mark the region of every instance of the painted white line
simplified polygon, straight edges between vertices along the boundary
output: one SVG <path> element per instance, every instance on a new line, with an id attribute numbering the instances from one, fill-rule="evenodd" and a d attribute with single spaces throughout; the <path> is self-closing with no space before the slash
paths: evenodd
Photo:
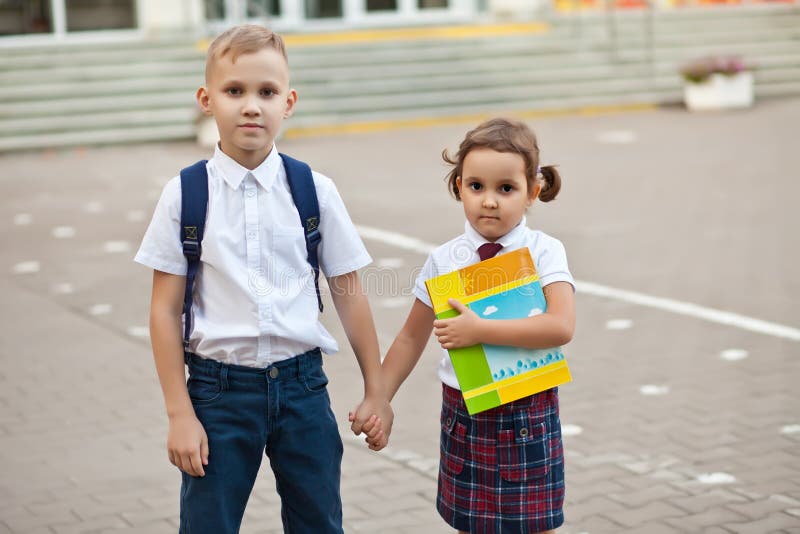
<path id="1" fill-rule="evenodd" d="M 127 252 L 131 250 L 131 243 L 124 241 L 108 241 L 103 245 L 104 252 L 109 253 L 122 253 Z"/>
<path id="2" fill-rule="evenodd" d="M 704 484 L 729 484 L 737 481 L 734 476 L 727 473 L 719 472 L 715 472 L 713 473 L 706 473 L 700 474 L 697 478 L 698 481 Z"/>
<path id="3" fill-rule="evenodd" d="M 738 361 L 744 359 L 748 357 L 748 351 L 741 349 L 727 349 L 720 352 L 720 358 L 727 361 Z"/>
<path id="4" fill-rule="evenodd" d="M 590 282 L 576 280 L 576 289 L 581 293 L 618 300 L 701 319 L 754 332 L 800 342 L 800 329 L 745 316 L 738 314 L 701 306 L 695 304 L 619 289 Z M 425 254 L 430 253 L 436 246 L 418 239 L 397 233 L 357 224 L 357 229 L 363 238 L 382 242 L 402 249 Z"/>
<path id="5" fill-rule="evenodd" d="M 800 424 L 790 424 L 782 427 L 780 431 L 782 435 L 783 434 L 788 435 L 800 433 Z"/>
<path id="6" fill-rule="evenodd" d="M 389 309 L 406 308 L 410 308 L 413 301 L 408 297 L 389 297 L 378 300 L 378 306 Z"/>
<path id="7" fill-rule="evenodd" d="M 104 211 L 105 207 L 101 202 L 97 201 L 89 201 L 84 206 L 84 210 L 88 213 L 100 213 Z"/>
<path id="8" fill-rule="evenodd" d="M 72 284 L 68 283 L 57 283 L 52 286 L 53 293 L 58 294 L 71 294 L 74 292 L 74 288 Z"/>
<path id="9" fill-rule="evenodd" d="M 23 226 L 32 224 L 33 219 L 32 215 L 27 213 L 21 213 L 14 216 L 13 220 L 13 224 L 17 226 Z"/>
<path id="10" fill-rule="evenodd" d="M 401 258 L 389 257 L 377 259 L 376 262 L 376 266 L 384 268 L 397 269 L 402 267 L 405 265 L 405 261 Z"/>
<path id="11" fill-rule="evenodd" d="M 110 314 L 113 308 L 111 304 L 95 304 L 89 308 L 88 313 L 94 316 L 105 315 Z"/>
<path id="12" fill-rule="evenodd" d="M 51 233 L 54 238 L 61 239 L 66 239 L 74 237 L 76 235 L 76 231 L 74 227 L 68 226 L 58 226 L 53 228 Z"/>
<path id="13" fill-rule="evenodd" d="M 26 261 L 18 263 L 13 266 L 12 271 L 16 274 L 30 274 L 39 272 L 41 267 L 40 262 L 36 261 Z"/>
<path id="14" fill-rule="evenodd" d="M 611 330 L 623 330 L 630 329 L 633 325 L 633 321 L 629 319 L 614 319 L 606 322 L 606 329 Z"/>
<path id="15" fill-rule="evenodd" d="M 637 139 L 635 132 L 628 130 L 611 130 L 600 133 L 596 137 L 597 142 L 608 144 L 629 144 L 634 143 Z"/>
<path id="16" fill-rule="evenodd" d="M 127 329 L 128 336 L 143 338 L 149 337 L 149 327 L 145 326 L 132 326 Z"/>
<path id="17" fill-rule="evenodd" d="M 690 303 L 610 287 L 590 282 L 576 281 L 576 285 L 579 292 L 596 296 L 609 298 L 626 302 L 659 309 L 677 314 L 688 316 L 749 331 L 800 342 L 800 329 L 776 323 L 769 322 L 735 313 L 705 307 Z"/>
<path id="18" fill-rule="evenodd" d="M 640 387 L 639 391 L 642 395 L 649 396 L 655 396 L 664 395 L 669 392 L 669 386 L 660 385 L 648 384 Z"/>
<path id="19" fill-rule="evenodd" d="M 143 210 L 132 210 L 127 212 L 126 216 L 126 220 L 130 222 L 139 222 L 144 220 L 146 215 Z"/>
<path id="20" fill-rule="evenodd" d="M 409 236 L 398 233 L 361 225 L 356 226 L 358 231 L 363 238 L 382 242 L 402 249 L 420 253 L 421 254 L 428 254 L 437 246 Z"/>

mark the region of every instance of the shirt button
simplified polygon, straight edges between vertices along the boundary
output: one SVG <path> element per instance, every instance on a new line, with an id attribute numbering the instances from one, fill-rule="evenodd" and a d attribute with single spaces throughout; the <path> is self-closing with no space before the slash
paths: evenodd
<path id="1" fill-rule="evenodd" d="M 274 379 L 278 377 L 279 373 L 279 370 L 276 368 L 274 367 L 269 370 L 269 376 Z"/>
<path id="2" fill-rule="evenodd" d="M 523 428 L 520 429 L 519 434 L 522 438 L 523 438 L 527 437 L 529 433 L 528 429 L 523 427 Z"/>
<path id="3" fill-rule="evenodd" d="M 253 190 L 249 190 L 248 192 L 247 190 L 247 196 L 252 198 L 257 193 Z"/>

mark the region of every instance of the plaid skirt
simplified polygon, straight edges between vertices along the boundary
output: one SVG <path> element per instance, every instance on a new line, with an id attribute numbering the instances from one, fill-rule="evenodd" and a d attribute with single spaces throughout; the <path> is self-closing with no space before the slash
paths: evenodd
<path id="1" fill-rule="evenodd" d="M 472 533 L 534 533 L 556 528 L 563 524 L 563 504 L 565 491 L 563 451 L 558 404 L 558 389 L 554 388 L 472 416 L 468 414 L 460 391 L 443 385 L 437 508 L 440 514 L 453 528 Z"/>

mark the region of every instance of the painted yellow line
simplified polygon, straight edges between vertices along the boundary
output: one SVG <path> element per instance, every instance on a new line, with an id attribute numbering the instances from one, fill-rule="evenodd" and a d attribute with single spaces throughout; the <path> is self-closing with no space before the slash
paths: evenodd
<path id="1" fill-rule="evenodd" d="M 288 127 L 284 134 L 284 138 L 291 139 L 319 136 L 346 134 L 360 134 L 403 129 L 443 126 L 467 123 L 477 123 L 492 117 L 501 116 L 506 116 L 524 119 L 532 119 L 574 115 L 587 116 L 606 114 L 641 112 L 648 112 L 657 110 L 658 106 L 654 104 L 629 104 L 627 105 L 590 106 L 575 108 L 563 108 L 536 110 L 467 114 L 428 118 L 403 119 L 382 121 L 368 121 L 294 128 Z"/>
<path id="2" fill-rule="evenodd" d="M 329 44 L 344 44 L 353 43 L 420 40 L 425 39 L 463 39 L 477 37 L 505 36 L 536 33 L 543 33 L 549 31 L 549 24 L 537 23 L 500 24 L 490 25 L 467 25 L 422 27 L 382 29 L 324 33 L 302 34 L 288 34 L 283 36 L 287 47 L 309 46 Z"/>

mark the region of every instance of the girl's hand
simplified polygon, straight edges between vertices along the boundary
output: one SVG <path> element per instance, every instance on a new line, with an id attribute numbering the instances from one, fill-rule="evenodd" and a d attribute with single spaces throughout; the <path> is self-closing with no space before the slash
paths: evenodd
<path id="1" fill-rule="evenodd" d="M 433 325 L 435 334 L 439 342 L 444 349 L 451 349 L 471 346 L 480 343 L 480 328 L 484 321 L 474 312 L 457 300 L 453 299 L 449 299 L 449 304 L 461 314 L 456 317 L 448 319 L 434 321 Z"/>

